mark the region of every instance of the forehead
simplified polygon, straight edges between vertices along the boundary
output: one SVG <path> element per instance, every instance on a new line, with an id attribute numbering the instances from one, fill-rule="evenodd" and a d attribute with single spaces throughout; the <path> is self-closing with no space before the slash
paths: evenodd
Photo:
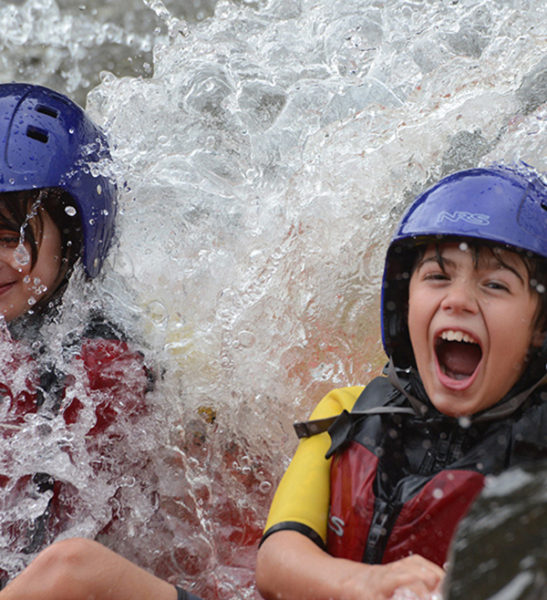
<path id="1" fill-rule="evenodd" d="M 437 243 L 428 245 L 424 248 L 423 253 L 417 262 L 418 267 L 425 262 L 435 261 L 445 263 L 457 263 L 471 261 L 476 269 L 489 268 L 499 269 L 502 268 L 511 268 L 527 274 L 528 268 L 524 259 L 518 252 L 498 246 L 492 246 L 481 244 L 475 244 L 471 241 L 463 240 L 456 240 Z"/>

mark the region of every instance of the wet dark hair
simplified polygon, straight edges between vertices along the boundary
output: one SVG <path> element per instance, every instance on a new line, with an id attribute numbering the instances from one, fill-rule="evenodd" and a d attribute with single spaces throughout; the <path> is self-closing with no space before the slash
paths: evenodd
<path id="1" fill-rule="evenodd" d="M 31 266 L 34 267 L 38 258 L 43 230 L 43 213 L 41 209 L 46 211 L 58 229 L 61 237 L 61 267 L 65 272 L 64 282 L 68 279 L 71 271 L 82 250 L 82 235 L 80 219 L 73 201 L 69 194 L 58 188 L 45 188 L 45 189 L 0 193 L 0 228 L 15 232 L 20 237 L 20 241 L 28 243 L 30 247 L 30 254 Z"/>

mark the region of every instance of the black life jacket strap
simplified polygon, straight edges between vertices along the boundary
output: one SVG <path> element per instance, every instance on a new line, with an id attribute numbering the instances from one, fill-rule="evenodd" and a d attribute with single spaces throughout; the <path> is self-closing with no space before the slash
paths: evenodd
<path id="1" fill-rule="evenodd" d="M 350 413 L 345 409 L 340 414 L 329 417 L 303 422 L 295 422 L 293 426 L 299 439 L 310 437 L 328 431 L 335 422 L 340 419 L 350 419 L 353 421 L 359 417 L 368 415 L 389 414 L 405 414 L 416 415 L 414 409 L 409 407 L 383 406 L 362 410 L 357 410 Z"/>
<path id="2" fill-rule="evenodd" d="M 344 410 L 339 414 L 331 417 L 303 422 L 298 422 L 293 425 L 299 439 L 310 437 L 328 431 L 332 441 L 326 456 L 328 458 L 349 439 L 354 425 L 365 416 L 402 414 L 416 416 L 416 410 L 410 406 L 399 406 L 397 399 L 404 397 L 387 377 L 381 376 L 375 378 L 365 387 L 356 401 L 351 412 Z"/>
<path id="3" fill-rule="evenodd" d="M 401 414 L 416 415 L 417 413 L 414 406 L 397 406 L 396 398 L 407 394 L 396 386 L 390 377 L 378 376 L 369 382 L 358 397 L 350 414 L 346 409 L 342 413 L 330 417 L 302 422 L 298 422 L 293 425 L 299 439 L 310 437 L 328 431 L 335 422 L 353 422 L 363 416 L 387 414 Z M 399 386 L 402 384 L 397 380 Z M 389 365 L 387 368 L 389 373 Z"/>
<path id="4" fill-rule="evenodd" d="M 500 404 L 496 405 L 482 413 L 480 413 L 472 419 L 474 423 L 500 419 L 506 418 L 514 413 L 532 394 L 535 390 L 543 386 L 547 385 L 547 373 L 540 380 L 530 387 L 514 396 L 509 400 Z"/>
<path id="5" fill-rule="evenodd" d="M 384 369 L 384 373 L 387 375 L 387 379 L 391 384 L 396 389 L 405 397 L 406 397 L 413 408 L 415 413 L 424 417 L 428 409 L 427 405 L 412 394 L 407 380 L 406 385 L 403 385 L 403 381 L 402 381 L 398 371 L 394 364 L 391 358 Z M 404 377 L 404 372 L 401 373 Z"/>

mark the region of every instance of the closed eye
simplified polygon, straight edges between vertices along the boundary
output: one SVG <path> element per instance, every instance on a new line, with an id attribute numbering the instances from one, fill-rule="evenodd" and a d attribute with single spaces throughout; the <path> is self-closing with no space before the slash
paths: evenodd
<path id="1" fill-rule="evenodd" d="M 20 240 L 19 234 L 14 232 L 9 231 L 0 232 L 0 247 L 10 248 L 15 247 L 19 244 Z"/>
<path id="2" fill-rule="evenodd" d="M 510 290 L 509 286 L 501 282 L 497 281 L 491 281 L 486 283 L 486 287 L 490 288 L 489 289 L 506 291 L 510 291 Z"/>
<path id="3" fill-rule="evenodd" d="M 434 272 L 430 273 L 425 273 L 423 277 L 424 280 L 429 281 L 447 281 L 450 279 L 448 275 L 446 273 L 442 272 Z"/>

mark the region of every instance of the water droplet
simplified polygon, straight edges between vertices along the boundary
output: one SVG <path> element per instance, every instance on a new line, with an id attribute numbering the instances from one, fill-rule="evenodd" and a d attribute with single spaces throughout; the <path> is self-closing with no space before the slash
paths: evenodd
<path id="1" fill-rule="evenodd" d="M 238 340 L 241 346 L 247 348 L 251 347 L 255 344 L 256 338 L 252 332 L 244 330 L 239 333 Z"/>
<path id="2" fill-rule="evenodd" d="M 461 426 L 461 427 L 466 429 L 470 427 L 471 423 L 471 419 L 469 417 L 465 416 L 458 418 L 459 425 Z"/>
<path id="3" fill-rule="evenodd" d="M 149 315 L 151 319 L 155 324 L 160 325 L 164 324 L 167 322 L 169 314 L 167 309 L 162 302 L 155 300 L 148 304 L 146 308 Z"/>
<path id="4" fill-rule="evenodd" d="M 67 206 L 65 209 L 65 213 L 70 216 L 75 216 L 77 213 L 76 208 L 72 206 Z"/>
<path id="5" fill-rule="evenodd" d="M 439 488 L 435 488 L 433 491 L 433 494 L 432 494 L 435 499 L 441 499 L 444 495 L 444 494 L 443 490 Z"/>
<path id="6" fill-rule="evenodd" d="M 265 494 L 269 493 L 272 488 L 272 483 L 268 481 L 264 481 L 259 484 L 258 488 L 261 493 Z"/>
<path id="7" fill-rule="evenodd" d="M 102 193 L 102 187 L 100 184 L 98 184 L 96 189 L 97 189 L 98 196 L 99 195 L 103 194 Z"/>
<path id="8" fill-rule="evenodd" d="M 14 256 L 15 260 L 19 265 L 24 266 L 30 263 L 30 254 L 22 243 L 19 243 L 14 252 Z"/>

